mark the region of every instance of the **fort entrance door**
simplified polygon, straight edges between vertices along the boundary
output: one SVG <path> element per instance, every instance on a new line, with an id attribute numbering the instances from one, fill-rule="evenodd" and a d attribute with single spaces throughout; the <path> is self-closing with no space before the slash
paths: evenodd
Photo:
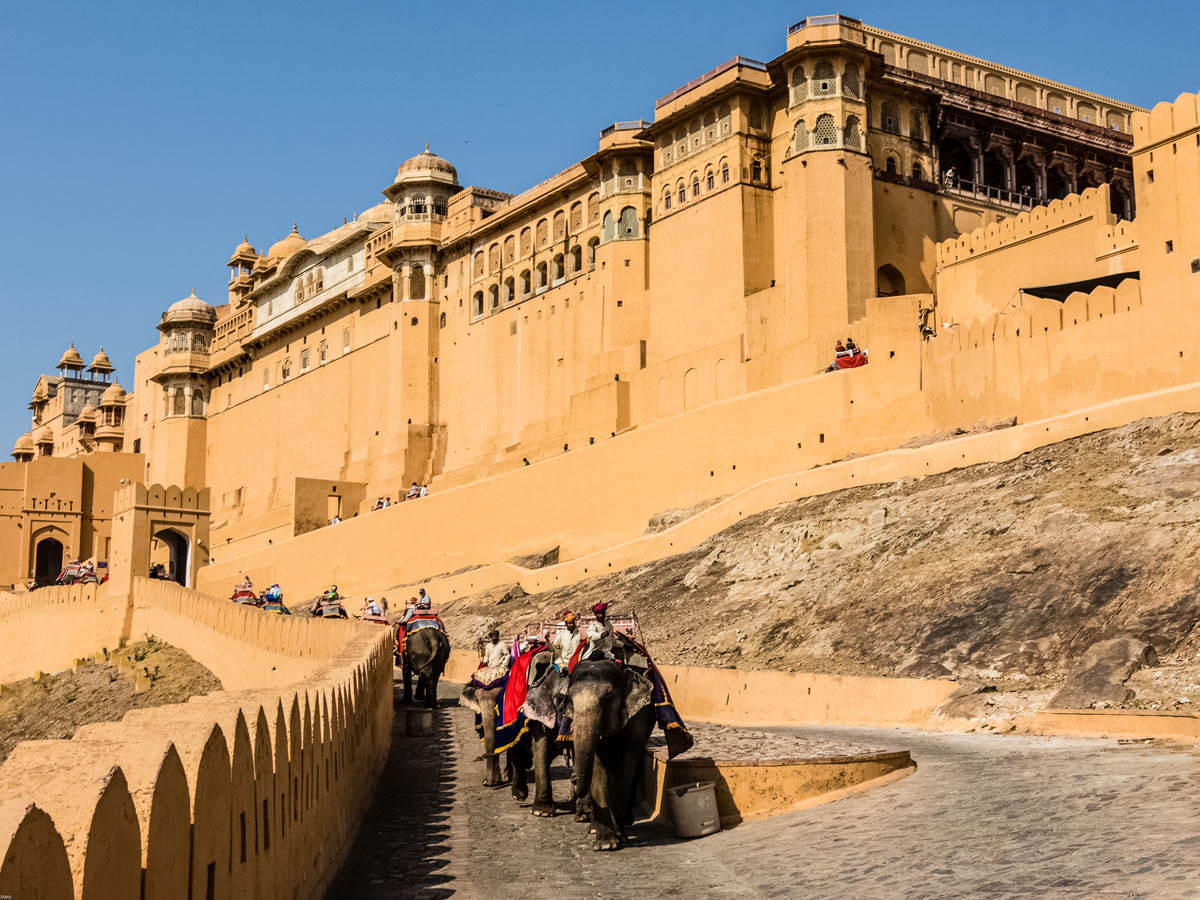
<path id="1" fill-rule="evenodd" d="M 185 587 L 189 587 L 190 566 L 190 542 L 187 536 L 174 529 L 164 529 L 154 533 L 154 538 L 165 546 L 168 553 L 167 571 L 169 579 Z"/>
<path id="2" fill-rule="evenodd" d="M 36 545 L 34 575 L 38 584 L 46 584 L 55 582 L 63 567 L 63 556 L 64 548 L 62 543 L 54 538 L 47 537 L 39 541 Z"/>

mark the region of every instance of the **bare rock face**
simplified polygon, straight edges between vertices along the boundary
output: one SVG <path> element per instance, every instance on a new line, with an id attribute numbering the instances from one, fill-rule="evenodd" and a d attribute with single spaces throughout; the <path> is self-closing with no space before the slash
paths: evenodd
<path id="1" fill-rule="evenodd" d="M 1118 706 L 1133 698 L 1135 692 L 1124 684 L 1133 673 L 1144 666 L 1158 664 L 1157 652 L 1149 644 L 1131 637 L 1122 637 L 1099 642 L 1088 648 L 1078 668 L 1068 676 L 1063 686 L 1050 700 L 1049 707 L 1063 709 L 1085 709 L 1101 705 Z"/>
<path id="2" fill-rule="evenodd" d="M 560 548 L 556 546 L 548 550 L 511 558 L 508 562 L 527 569 L 537 569 L 558 564 Z"/>

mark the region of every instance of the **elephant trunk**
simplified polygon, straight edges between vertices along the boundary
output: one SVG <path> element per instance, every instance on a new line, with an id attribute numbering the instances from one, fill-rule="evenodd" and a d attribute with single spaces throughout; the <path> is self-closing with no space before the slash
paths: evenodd
<path id="1" fill-rule="evenodd" d="M 601 699 L 594 691 L 574 692 L 571 697 L 572 733 L 574 760 L 575 789 L 580 814 L 589 810 L 598 741 L 602 735 L 601 724 L 603 713 Z"/>

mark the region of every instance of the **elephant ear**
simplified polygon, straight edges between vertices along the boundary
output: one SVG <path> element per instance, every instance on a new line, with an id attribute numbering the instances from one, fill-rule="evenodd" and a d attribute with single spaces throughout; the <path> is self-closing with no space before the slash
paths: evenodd
<path id="1" fill-rule="evenodd" d="M 477 690 L 474 684 L 469 682 L 463 688 L 460 701 L 461 705 L 470 710 L 478 714 L 482 715 L 483 711 L 481 702 L 477 696 Z"/>
<path id="2" fill-rule="evenodd" d="M 652 702 L 652 693 L 653 687 L 650 681 L 626 667 L 624 674 L 622 713 L 621 728 L 625 725 L 630 719 Z"/>

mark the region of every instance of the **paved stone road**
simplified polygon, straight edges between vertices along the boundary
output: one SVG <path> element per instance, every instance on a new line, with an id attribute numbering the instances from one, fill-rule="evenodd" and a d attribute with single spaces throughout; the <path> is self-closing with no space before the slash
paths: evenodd
<path id="1" fill-rule="evenodd" d="M 635 826 L 636 844 L 618 853 L 598 854 L 589 850 L 586 829 L 567 815 L 538 821 L 503 790 L 485 789 L 469 712 L 446 706 L 437 713 L 438 737 L 396 739 L 383 781 L 351 855 L 326 900 L 608 900 L 618 898 L 798 898 L 864 900 L 921 900 L 925 898 L 1200 898 L 1200 755 L 1175 749 L 1117 746 L 1115 742 L 834 728 L 796 730 L 819 740 L 907 746 L 920 766 L 913 776 L 855 798 L 740 826 L 702 840 L 684 843 L 652 825 Z M 565 794 L 565 770 L 558 770 L 557 796 Z"/>

